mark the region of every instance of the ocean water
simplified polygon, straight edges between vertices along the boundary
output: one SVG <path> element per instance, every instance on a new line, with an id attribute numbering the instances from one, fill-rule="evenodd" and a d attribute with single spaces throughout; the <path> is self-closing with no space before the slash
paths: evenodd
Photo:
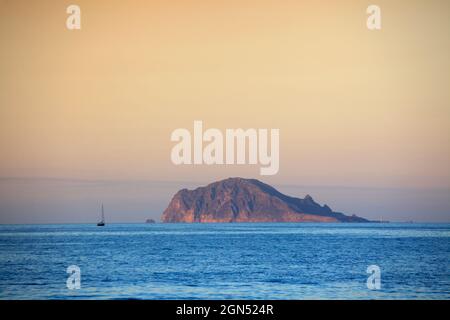
<path id="1" fill-rule="evenodd" d="M 109 224 L 104 227 L 89 225 L 0 225 L 0 299 L 450 299 L 450 224 L 297 224 L 293 223 L 243 224 Z M 366 271 L 369 265 L 378 265 L 381 271 L 381 289 L 369 290 L 366 283 L 369 275 Z M 69 290 L 66 284 L 69 274 L 65 272 L 70 265 L 77 265 L 81 271 L 81 289 Z"/>

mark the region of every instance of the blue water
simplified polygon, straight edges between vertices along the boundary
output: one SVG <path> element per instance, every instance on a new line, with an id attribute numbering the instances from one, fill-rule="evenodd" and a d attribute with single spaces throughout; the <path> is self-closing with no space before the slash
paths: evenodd
<path id="1" fill-rule="evenodd" d="M 450 299 L 450 224 L 300 224 L 278 223 L 274 224 L 110 224 L 103 228 L 90 225 L 0 225 L 0 299 Z M 368 275 L 365 271 L 369 265 L 379 265 L 381 272 L 381 290 L 369 290 L 366 284 Z M 78 265 L 81 270 L 81 289 L 69 290 L 66 285 L 68 265 Z"/>

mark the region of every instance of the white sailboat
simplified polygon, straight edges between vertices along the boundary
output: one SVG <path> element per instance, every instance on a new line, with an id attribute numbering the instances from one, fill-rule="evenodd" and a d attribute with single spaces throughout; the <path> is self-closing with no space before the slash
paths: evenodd
<path id="1" fill-rule="evenodd" d="M 103 204 L 102 203 L 101 210 L 101 221 L 97 223 L 97 226 L 105 226 L 104 210 Z"/>

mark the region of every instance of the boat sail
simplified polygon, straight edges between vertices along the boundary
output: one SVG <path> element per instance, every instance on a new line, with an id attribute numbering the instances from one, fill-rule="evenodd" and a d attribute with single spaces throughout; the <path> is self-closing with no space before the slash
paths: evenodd
<path id="1" fill-rule="evenodd" d="M 101 221 L 97 223 L 97 226 L 105 226 L 104 210 L 103 204 L 102 203 L 101 210 Z"/>

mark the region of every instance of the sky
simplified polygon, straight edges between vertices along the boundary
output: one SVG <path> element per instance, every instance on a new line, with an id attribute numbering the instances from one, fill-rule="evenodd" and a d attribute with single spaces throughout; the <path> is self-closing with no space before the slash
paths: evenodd
<path id="1" fill-rule="evenodd" d="M 450 31 L 450 3 L 446 1 L 403 0 L 393 1 L 202 1 L 112 1 L 50 1 L 0 0 L 0 204 L 0 223 L 92 222 L 97 220 L 100 204 L 104 203 L 109 221 L 139 222 L 149 218 L 158 219 L 175 192 L 184 187 L 192 188 L 232 176 L 260 179 L 291 195 L 302 197 L 307 194 L 336 210 L 369 218 L 397 221 L 450 221 Z M 192 132 L 194 120 L 202 120 L 205 128 L 278 128 L 280 132 L 280 170 L 275 176 L 259 176 L 259 165 L 197 166 L 175 166 L 170 159 L 172 130 L 185 127 Z M 366 7 L 375 3 L 381 8 L 382 30 L 372 31 L 366 28 Z M 81 30 L 68 30 L 66 7 L 76 3 L 81 9 Z"/>

